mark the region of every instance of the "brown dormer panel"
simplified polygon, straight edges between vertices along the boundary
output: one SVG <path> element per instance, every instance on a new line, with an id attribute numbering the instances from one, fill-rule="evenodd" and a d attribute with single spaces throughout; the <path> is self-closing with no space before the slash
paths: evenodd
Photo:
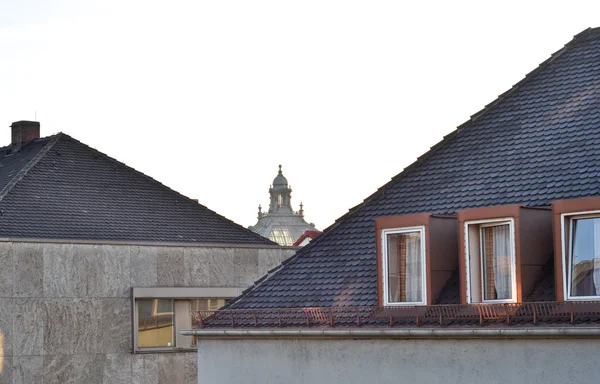
<path id="1" fill-rule="evenodd" d="M 428 213 L 375 218 L 376 230 L 377 263 L 378 275 L 378 302 L 380 306 L 385 306 L 384 295 L 388 293 L 384 291 L 384 257 L 383 252 L 382 233 L 389 230 L 420 227 L 424 228 L 425 244 L 425 270 L 426 304 L 431 305 L 441 289 L 456 269 L 458 264 L 458 237 L 456 216 L 436 216 Z"/>
<path id="2" fill-rule="evenodd" d="M 499 227 L 505 226 L 511 230 L 509 234 L 511 243 L 510 255 L 511 260 L 502 266 L 511 267 L 511 298 L 504 301 L 522 302 L 525 296 L 533 287 L 543 268 L 552 254 L 552 225 L 551 210 L 544 208 L 536 208 L 524 207 L 518 205 L 501 206 L 467 209 L 458 212 L 459 240 L 459 259 L 460 293 L 462 303 L 469 303 L 502 301 L 501 297 L 489 297 L 486 293 L 489 289 L 493 289 L 498 282 L 490 282 L 486 277 L 494 276 L 488 267 L 488 262 L 493 263 L 493 251 L 483 234 L 492 236 L 492 230 L 486 229 L 495 224 Z"/>

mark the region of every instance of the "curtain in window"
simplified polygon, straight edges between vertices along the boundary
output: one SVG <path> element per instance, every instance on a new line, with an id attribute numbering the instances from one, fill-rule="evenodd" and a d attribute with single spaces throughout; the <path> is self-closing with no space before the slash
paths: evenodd
<path id="1" fill-rule="evenodd" d="M 482 228 L 482 235 L 484 259 L 484 298 L 487 300 L 504 299 L 511 299 L 512 294 L 511 271 L 510 227 L 509 224 L 490 227 L 486 227 Z"/>
<path id="2" fill-rule="evenodd" d="M 422 300 L 422 273 L 421 236 L 421 232 L 411 232 L 398 234 L 388 235 L 388 276 L 389 298 L 390 302 L 418 302 Z"/>
<path id="3" fill-rule="evenodd" d="M 512 286 L 511 279 L 511 267 L 510 232 L 510 225 L 494 226 L 493 228 L 494 234 L 494 273 L 495 277 L 494 281 L 497 299 L 510 299 L 511 297 Z"/>
<path id="4" fill-rule="evenodd" d="M 406 302 L 417 302 L 421 301 L 422 293 L 422 268 L 421 245 L 420 233 L 411 233 L 406 235 L 406 256 L 405 260 L 406 266 L 406 282 L 405 286 L 406 294 Z"/>

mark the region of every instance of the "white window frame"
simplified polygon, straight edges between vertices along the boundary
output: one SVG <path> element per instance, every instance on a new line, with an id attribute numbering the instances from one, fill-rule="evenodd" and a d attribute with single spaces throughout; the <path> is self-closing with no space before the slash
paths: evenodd
<path id="1" fill-rule="evenodd" d="M 414 227 L 409 227 L 386 229 L 381 229 L 381 242 L 382 246 L 381 259 L 382 257 L 383 302 L 384 306 L 396 306 L 400 307 L 407 306 L 420 306 L 427 305 L 427 278 L 426 251 L 425 230 L 425 226 L 416 226 Z M 389 276 L 388 272 L 389 268 L 388 264 L 389 262 L 387 242 L 387 235 L 406 233 L 410 233 L 413 232 L 420 232 L 421 238 L 422 288 L 422 300 L 418 302 L 389 302 L 389 284 L 388 280 Z"/>
<path id="2" fill-rule="evenodd" d="M 464 246 L 465 252 L 465 262 L 467 274 L 467 302 L 474 304 L 482 304 L 513 303 L 517 302 L 516 258 L 515 229 L 514 218 L 510 217 L 495 219 L 486 219 L 467 221 L 464 224 L 464 234 L 465 242 Z M 512 251 L 511 258 L 511 284 L 512 282 L 511 293 L 512 299 L 503 299 L 485 300 L 484 288 L 483 253 L 481 249 L 483 245 L 481 241 L 481 228 L 500 225 L 509 223 L 510 239 L 510 247 Z M 479 258 L 479 270 L 481 290 L 479 293 L 481 298 L 480 302 L 472 303 L 472 290 L 470 258 L 470 245 L 469 225 L 479 225 L 478 240 L 480 245 Z"/>
<path id="3" fill-rule="evenodd" d="M 564 296 L 567 301 L 583 301 L 600 300 L 600 296 L 570 296 L 572 282 L 571 269 L 573 250 L 573 243 L 572 239 L 573 227 L 573 220 L 589 218 L 600 218 L 600 210 L 595 210 L 593 211 L 573 212 L 561 214 L 561 239 L 562 255 L 561 259 L 563 279 L 563 290 Z M 568 263 L 566 260 L 567 251 L 566 237 L 567 233 L 566 232 L 565 223 L 568 219 L 568 231 L 569 237 L 569 242 Z"/>

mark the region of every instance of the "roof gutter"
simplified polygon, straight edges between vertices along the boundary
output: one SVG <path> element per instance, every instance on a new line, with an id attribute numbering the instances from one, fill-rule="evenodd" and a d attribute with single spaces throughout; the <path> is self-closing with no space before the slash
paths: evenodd
<path id="1" fill-rule="evenodd" d="M 192 336 L 202 339 L 273 339 L 290 338 L 294 339 L 303 338 L 352 339 L 433 339 L 467 339 L 504 338 L 508 339 L 517 338 L 600 338 L 600 327 L 526 327 L 516 328 L 417 328 L 391 329 L 366 328 L 354 329 L 231 329 L 207 329 L 185 330 L 180 331 L 181 335 Z"/>

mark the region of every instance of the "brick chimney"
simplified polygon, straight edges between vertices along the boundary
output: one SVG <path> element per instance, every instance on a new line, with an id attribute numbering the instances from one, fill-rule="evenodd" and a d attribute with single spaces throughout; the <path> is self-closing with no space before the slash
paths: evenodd
<path id="1" fill-rule="evenodd" d="M 13 122 L 11 126 L 12 137 L 11 144 L 11 152 L 18 152 L 22 145 L 23 145 L 34 139 L 40 138 L 40 123 L 32 121 L 19 121 L 17 122 Z"/>

